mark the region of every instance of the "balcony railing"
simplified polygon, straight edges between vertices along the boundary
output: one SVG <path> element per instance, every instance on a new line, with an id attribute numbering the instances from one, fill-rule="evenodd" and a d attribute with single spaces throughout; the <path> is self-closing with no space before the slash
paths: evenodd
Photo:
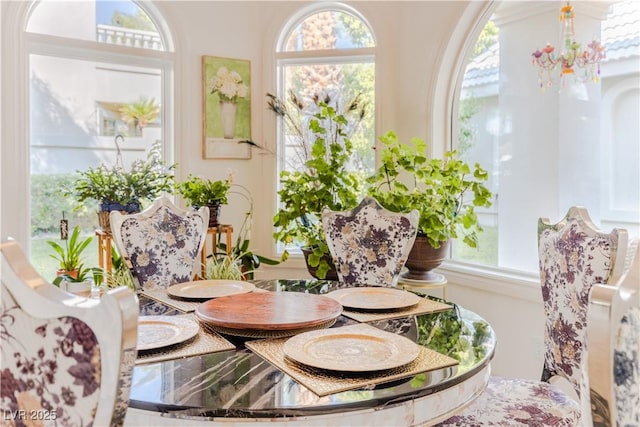
<path id="1" fill-rule="evenodd" d="M 99 42 L 114 44 L 128 46 L 137 48 L 157 50 L 164 50 L 161 39 L 158 33 L 154 32 L 124 28 L 100 24 L 96 26 L 96 40 Z"/>

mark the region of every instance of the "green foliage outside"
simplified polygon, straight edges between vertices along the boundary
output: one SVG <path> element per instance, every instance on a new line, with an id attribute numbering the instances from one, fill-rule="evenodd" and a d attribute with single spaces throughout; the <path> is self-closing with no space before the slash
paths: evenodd
<path id="1" fill-rule="evenodd" d="M 115 11 L 111 19 L 111 25 L 120 27 L 139 30 L 156 32 L 156 27 L 146 13 L 140 9 L 138 9 L 135 15 L 124 13 L 120 11 Z"/>

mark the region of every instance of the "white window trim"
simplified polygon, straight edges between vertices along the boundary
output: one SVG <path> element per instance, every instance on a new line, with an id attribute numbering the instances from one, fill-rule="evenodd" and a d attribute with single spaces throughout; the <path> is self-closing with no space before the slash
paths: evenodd
<path id="1" fill-rule="evenodd" d="M 458 136 L 455 127 L 454 115 L 458 108 L 458 95 L 461 89 L 466 60 L 466 54 L 472 47 L 487 21 L 497 6 L 499 2 L 471 2 L 459 20 L 441 60 L 436 80 L 432 103 L 433 108 L 431 141 L 444 141 L 439 145 L 435 144 L 431 145 L 432 157 L 441 156 L 452 147 L 453 140 Z M 437 269 L 444 273 L 449 282 L 463 287 L 512 297 L 538 303 L 541 301 L 539 276 L 537 274 L 494 267 L 476 265 L 448 259 Z"/>
<path id="2" fill-rule="evenodd" d="M 163 117 L 163 148 L 167 163 L 175 163 L 174 130 L 173 119 L 175 115 L 174 72 L 176 58 L 172 33 L 162 15 L 154 5 L 136 2 L 151 18 L 160 31 L 166 51 L 155 51 L 108 44 L 25 32 L 28 20 L 38 1 L 24 2 L 3 2 L 1 15 L 4 34 L 12 34 L 11 40 L 2 38 L 1 62 L 3 66 L 3 72 L 0 76 L 2 122 L 0 156 L 1 166 L 0 179 L 4 184 L 0 204 L 4 207 L 0 212 L 0 239 L 5 240 L 9 238 L 17 240 L 28 254 L 30 247 L 30 173 L 29 118 L 30 114 L 29 93 L 29 56 L 33 54 L 64 57 L 160 68 L 164 76 L 162 81 Z M 12 182 L 10 191 L 5 190 L 8 182 Z"/>

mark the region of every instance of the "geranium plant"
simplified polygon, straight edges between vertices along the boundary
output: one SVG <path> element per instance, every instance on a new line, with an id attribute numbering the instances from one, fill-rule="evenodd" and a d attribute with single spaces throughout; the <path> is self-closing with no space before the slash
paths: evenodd
<path id="1" fill-rule="evenodd" d="M 422 139 L 412 138 L 412 145 L 401 143 L 394 132 L 389 132 L 380 138 L 382 149 L 380 154 L 381 164 L 377 171 L 367 180 L 370 185 L 368 192 L 386 208 L 393 211 L 402 212 L 417 209 L 420 214 L 418 234 L 426 236 L 432 247 L 437 248 L 450 239 L 462 236 L 464 242 L 471 247 L 477 247 L 477 233 L 483 230 L 478 221 L 475 207 L 491 207 L 491 193 L 483 184 L 488 178 L 487 172 L 477 162 L 473 167 L 459 158 L 456 151 L 447 151 L 442 159 L 438 158 L 428 159 L 426 143 Z"/>
<path id="2" fill-rule="evenodd" d="M 238 98 L 245 98 L 248 93 L 248 87 L 243 82 L 241 75 L 235 71 L 231 71 L 224 66 L 219 68 L 215 76 L 212 77 L 209 83 L 209 90 L 210 94 L 218 93 L 221 102 L 237 102 Z"/>

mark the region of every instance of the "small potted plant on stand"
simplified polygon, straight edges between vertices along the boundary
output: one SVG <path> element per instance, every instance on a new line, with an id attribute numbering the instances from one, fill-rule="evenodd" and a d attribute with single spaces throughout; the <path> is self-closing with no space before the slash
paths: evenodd
<path id="1" fill-rule="evenodd" d="M 71 293 L 76 293 L 85 296 L 90 296 L 96 284 L 99 286 L 102 282 L 102 269 L 97 267 L 89 268 L 84 267 L 82 261 L 82 255 L 84 251 L 92 241 L 92 237 L 88 237 L 84 239 L 80 239 L 80 227 L 76 226 L 67 240 L 66 233 L 63 233 L 64 246 L 55 241 L 47 241 L 54 251 L 54 254 L 49 254 L 52 258 L 59 262 L 60 266 L 52 283 Z"/>
<path id="2" fill-rule="evenodd" d="M 55 278 L 52 283 L 55 285 L 68 292 L 86 297 L 99 297 L 101 292 L 101 287 L 103 279 L 103 270 L 98 267 L 85 268 L 81 263 L 77 268 L 75 276 L 64 274 Z"/>
<path id="3" fill-rule="evenodd" d="M 76 277 L 78 274 L 78 270 L 81 265 L 81 256 L 83 252 L 92 241 L 92 237 L 88 237 L 82 241 L 80 238 L 80 227 L 76 226 L 67 240 L 66 235 L 63 238 L 64 246 L 57 242 L 50 240 L 46 242 L 55 252 L 49 256 L 59 262 L 59 268 L 56 273 L 57 277 L 65 275 L 69 277 Z"/>
<path id="4" fill-rule="evenodd" d="M 279 208 L 273 220 L 276 231 L 273 237 L 286 245 L 296 244 L 301 246 L 310 274 L 316 278 L 337 280 L 338 276 L 327 246 L 320 219 L 322 209 L 326 207 L 333 210 L 346 210 L 356 206 L 361 195 L 361 183 L 357 174 L 350 170 L 348 166 L 353 153 L 353 147 L 350 137 L 357 128 L 365 115 L 366 108 L 357 96 L 338 112 L 337 107 L 332 106 L 330 97 L 315 96 L 311 104 L 306 104 L 291 92 L 287 103 L 272 95 L 268 95 L 269 109 L 282 119 L 288 137 L 296 137 L 302 153 L 303 167 L 295 171 L 284 171 L 280 172 Z M 283 260 L 287 259 L 288 253 L 285 249 Z"/>
<path id="5" fill-rule="evenodd" d="M 178 192 L 187 202 L 191 206 L 197 208 L 208 205 L 210 213 L 209 222 L 209 227 L 219 227 L 219 218 L 221 206 L 228 203 L 228 193 L 231 185 L 229 180 L 220 180 L 214 181 L 191 175 L 190 174 L 187 181 L 176 184 L 176 188 Z"/>
<path id="6" fill-rule="evenodd" d="M 128 213 L 140 212 L 142 200 L 151 201 L 165 192 L 173 192 L 174 178 L 172 171 L 176 166 L 175 164 L 167 167 L 161 160 L 159 151 L 160 147 L 156 144 L 150 151 L 146 161 L 138 160 L 133 162 L 129 171 L 117 164 L 113 166 L 102 165 L 79 172 L 79 177 L 75 182 L 73 188 L 65 191 L 66 196 L 75 197 L 78 209 L 82 208 L 84 202 L 88 200 L 95 200 L 101 205 L 98 213 L 99 225 L 105 232 L 110 233 L 109 214 L 112 210 L 116 210 Z"/>
<path id="7" fill-rule="evenodd" d="M 447 246 L 450 239 L 461 237 L 464 243 L 475 248 L 477 244 L 477 233 L 483 231 L 474 208 L 491 206 L 492 193 L 482 184 L 489 178 L 487 173 L 478 163 L 472 167 L 459 158 L 456 151 L 447 151 L 442 158 L 428 159 L 426 142 L 418 138 L 412 138 L 412 146 L 401 143 L 392 131 L 379 138 L 383 148 L 380 153 L 381 165 L 368 180 L 369 186 L 368 193 L 387 209 L 398 212 L 403 212 L 417 209 L 420 214 L 418 234 L 406 265 L 409 271 L 404 277 L 408 279 L 427 281 L 434 281 L 434 276 L 431 270 L 439 265 L 446 255 Z"/>

